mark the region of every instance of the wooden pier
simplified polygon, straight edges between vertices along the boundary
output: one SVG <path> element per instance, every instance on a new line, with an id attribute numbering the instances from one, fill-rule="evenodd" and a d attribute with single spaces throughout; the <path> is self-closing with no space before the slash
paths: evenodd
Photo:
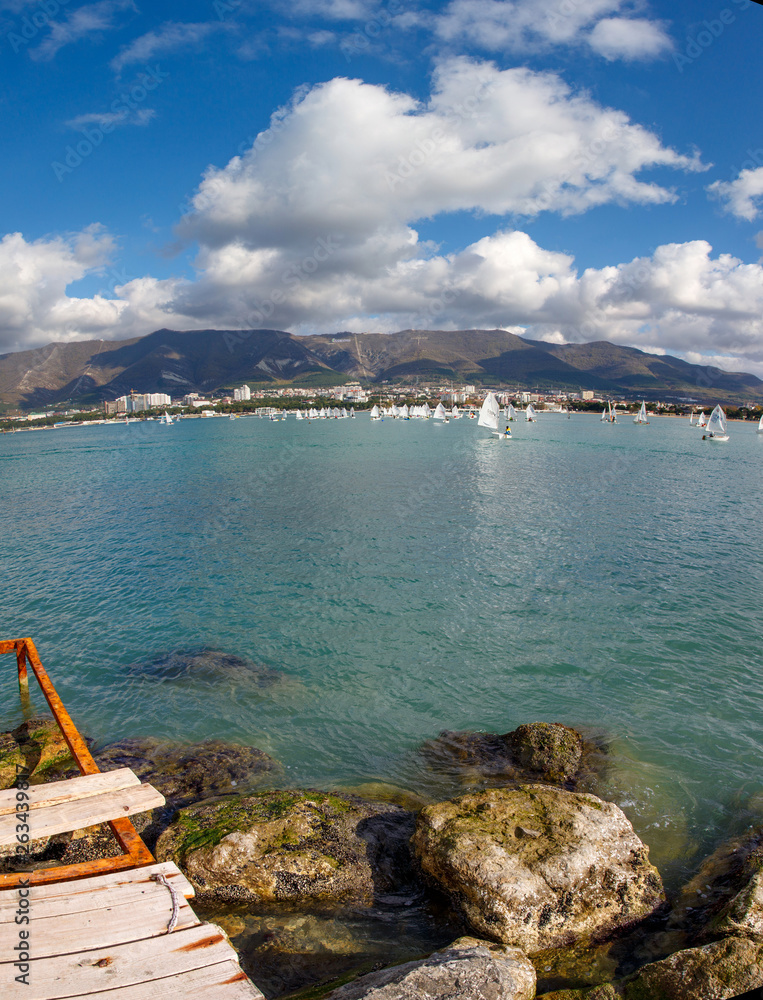
<path id="1" fill-rule="evenodd" d="M 128 817 L 164 804 L 164 797 L 127 768 L 101 773 L 43 669 L 31 638 L 0 642 L 0 654 L 16 652 L 22 704 L 29 705 L 27 663 L 31 668 L 83 776 L 44 784 L 30 784 L 23 779 L 12 789 L 0 791 L 0 848 L 14 848 L 23 861 L 30 842 L 108 822 L 124 853 L 114 857 L 70 865 L 0 875 L 0 996 L 5 1000 L 61 1000 L 86 997 L 95 1000 L 261 1000 L 263 995 L 242 971 L 235 952 L 223 931 L 213 924 L 200 921 L 189 904 L 194 890 L 174 863 L 157 864 Z"/>

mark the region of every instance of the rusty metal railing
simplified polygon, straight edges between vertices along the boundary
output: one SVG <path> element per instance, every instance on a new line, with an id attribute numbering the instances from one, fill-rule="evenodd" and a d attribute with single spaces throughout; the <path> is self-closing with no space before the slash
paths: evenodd
<path id="1" fill-rule="evenodd" d="M 124 853 L 117 856 L 27 872 L 0 874 L 0 889 L 12 888 L 22 882 L 29 886 L 66 881 L 78 878 L 151 865 L 156 861 L 128 818 L 119 817 L 107 823 Z M 65 708 L 41 662 L 32 638 L 0 641 L 0 654 L 16 653 L 20 699 L 25 709 L 30 706 L 28 665 L 34 675 L 66 743 L 82 774 L 99 773 L 99 769 L 85 742 Z"/>

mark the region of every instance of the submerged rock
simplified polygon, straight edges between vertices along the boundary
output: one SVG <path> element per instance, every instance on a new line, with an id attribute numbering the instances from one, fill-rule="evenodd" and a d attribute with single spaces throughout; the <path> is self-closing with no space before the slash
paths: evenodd
<path id="1" fill-rule="evenodd" d="M 151 738 L 121 740 L 95 753 L 94 757 L 99 768 L 104 771 L 125 767 L 131 768 L 141 780 L 153 784 L 174 806 L 185 805 L 212 797 L 250 789 L 280 770 L 278 762 L 259 749 L 213 740 L 191 745 L 168 743 Z"/>
<path id="2" fill-rule="evenodd" d="M 619 808 L 595 797 L 538 784 L 505 789 L 492 789 L 424 808 L 419 816 L 413 843 L 423 869 L 459 903 L 470 924 L 484 936 L 522 948 L 527 954 L 571 944 L 583 936 L 594 940 L 629 927 L 663 907 L 665 897 L 659 873 L 648 861 L 648 852 Z"/>
<path id="3" fill-rule="evenodd" d="M 432 769 L 441 773 L 454 774 L 466 781 L 494 784 L 540 782 L 563 786 L 572 789 L 590 780 L 594 771 L 601 768 L 604 757 L 602 748 L 573 729 L 560 723 L 537 722 L 523 725 L 505 734 L 443 731 L 436 739 L 427 741 L 419 751 Z"/>
<path id="4" fill-rule="evenodd" d="M 545 1000 L 688 1000 L 728 1000 L 763 986 L 763 946 L 744 938 L 729 937 L 700 947 L 678 951 L 664 959 L 644 966 L 635 974 L 627 978 L 588 989 L 555 991 L 544 995 Z"/>
<path id="5" fill-rule="evenodd" d="M 535 972 L 532 965 L 520 949 L 463 936 L 448 947 L 422 960 L 408 963 L 365 975 L 326 994 L 327 1000 L 421 1000 L 425 998 L 461 998 L 465 1000 L 531 1000 L 535 995 Z"/>
<path id="6" fill-rule="evenodd" d="M 272 667 L 254 662 L 216 647 L 200 647 L 188 649 L 176 649 L 135 665 L 131 668 L 130 673 L 164 681 L 185 680 L 197 680 L 209 683 L 232 682 L 266 688 L 278 682 L 282 675 Z"/>
<path id="7" fill-rule="evenodd" d="M 723 844 L 702 863 L 697 873 L 681 890 L 675 901 L 669 920 L 670 928 L 684 932 L 690 942 L 726 935 L 745 935 L 763 941 L 763 827 Z"/>
<path id="8" fill-rule="evenodd" d="M 175 860 L 196 888 L 199 899 L 209 903 L 327 901 L 353 901 L 364 905 L 393 892 L 413 878 L 409 842 L 414 827 L 414 815 L 396 806 L 364 801 L 351 796 L 307 790 L 268 791 L 252 796 L 228 798 L 182 809 L 170 827 L 159 837 L 156 854 L 160 860 Z"/>

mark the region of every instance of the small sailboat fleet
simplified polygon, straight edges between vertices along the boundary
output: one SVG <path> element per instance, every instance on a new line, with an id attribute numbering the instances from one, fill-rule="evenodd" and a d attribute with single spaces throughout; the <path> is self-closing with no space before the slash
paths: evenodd
<path id="1" fill-rule="evenodd" d="M 645 401 L 642 401 L 640 409 L 638 413 L 634 419 L 634 424 L 641 425 L 649 424 L 646 410 Z"/>
<path id="2" fill-rule="evenodd" d="M 165 410 L 162 416 L 159 421 L 160 424 L 165 425 L 173 425 L 174 421 L 173 417 L 169 415 L 167 411 Z"/>

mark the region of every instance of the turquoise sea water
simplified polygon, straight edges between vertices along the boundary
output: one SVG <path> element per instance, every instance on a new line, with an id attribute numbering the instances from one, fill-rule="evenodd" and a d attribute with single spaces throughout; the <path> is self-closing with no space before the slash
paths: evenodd
<path id="1" fill-rule="evenodd" d="M 192 741 L 216 737 L 255 744 L 283 762 L 289 784 L 328 787 L 382 780 L 429 795 L 450 792 L 415 753 L 419 744 L 445 728 L 502 731 L 539 719 L 592 728 L 610 738 L 614 763 L 607 791 L 624 806 L 659 863 L 687 867 L 693 854 L 763 811 L 763 682 L 761 676 L 763 568 L 761 496 L 763 441 L 751 424 L 731 424 L 728 444 L 705 443 L 686 421 L 654 418 L 648 427 L 602 425 L 596 417 L 543 414 L 537 424 L 516 423 L 513 441 L 499 442 L 466 418 L 443 427 L 430 421 L 342 421 L 186 420 L 170 428 L 154 423 L 74 428 L 0 436 L 0 556 L 4 579 L 1 639 L 32 635 L 60 694 L 82 731 L 102 742 L 125 736 L 149 735 Z M 208 645 L 282 671 L 282 681 L 267 687 L 228 678 L 160 679 L 143 669 L 157 655 Z M 18 717 L 12 657 L 0 661 L 0 722 Z"/>

